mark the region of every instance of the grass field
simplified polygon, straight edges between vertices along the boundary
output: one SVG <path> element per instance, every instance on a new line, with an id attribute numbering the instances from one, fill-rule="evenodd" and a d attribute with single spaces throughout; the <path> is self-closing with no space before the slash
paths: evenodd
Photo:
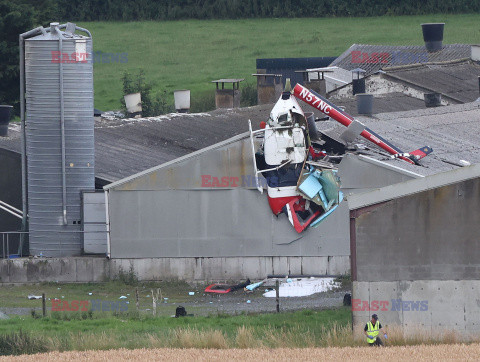
<path id="1" fill-rule="evenodd" d="M 446 22 L 444 43 L 477 43 L 480 36 L 480 14 L 464 15 L 437 15 L 363 18 L 325 18 L 225 20 L 150 22 L 95 22 L 78 24 L 93 32 L 94 51 L 108 53 L 128 53 L 128 63 L 96 63 L 94 67 L 95 106 L 102 110 L 119 109 L 122 92 L 121 78 L 124 71 L 135 72 L 143 67 L 149 81 L 154 82 L 154 91 L 158 93 L 165 91 L 172 101 L 174 89 L 192 89 L 192 107 L 200 108 L 206 94 L 213 94 L 215 85 L 209 82 L 217 78 L 232 77 L 244 78 L 252 85 L 255 81 L 251 74 L 256 72 L 256 58 L 338 56 L 354 43 L 396 45 L 422 45 L 423 41 L 420 24 L 426 22 Z"/>
<path id="2" fill-rule="evenodd" d="M 331 310 L 313 311 L 309 310 L 296 312 L 230 316 L 220 315 L 205 317 L 185 317 L 181 318 L 155 317 L 147 315 L 123 314 L 107 317 L 80 317 L 80 313 L 76 313 L 75 319 L 65 319 L 61 315 L 44 318 L 16 317 L 1 322 L 0 327 L 0 355 L 72 350 L 99 350 L 123 348 L 203 348 L 300 347 L 327 346 L 339 333 L 341 341 L 346 338 L 351 342 L 350 310 L 345 308 Z"/>

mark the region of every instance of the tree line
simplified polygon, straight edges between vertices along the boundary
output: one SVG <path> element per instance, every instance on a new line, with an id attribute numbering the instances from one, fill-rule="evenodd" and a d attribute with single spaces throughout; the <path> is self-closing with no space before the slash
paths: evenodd
<path id="1" fill-rule="evenodd" d="M 49 16 L 48 22 L 53 19 L 77 21 L 129 21 L 152 20 L 207 19 L 269 18 L 274 17 L 325 17 L 403 15 L 416 15 L 438 13 L 472 13 L 480 11 L 480 0 L 428 0 L 424 1 L 412 0 L 263 0 L 116 0 L 9 0 L 10 2 L 23 3 L 34 7 L 41 17 Z"/>
<path id="2" fill-rule="evenodd" d="M 256 0 L 90 0 L 0 0 L 0 63 L 0 104 L 13 104 L 18 115 L 19 83 L 18 35 L 39 25 L 47 26 L 52 21 L 66 22 L 93 21 L 136 21 L 149 20 L 158 21 L 188 19 L 225 19 L 299 17 L 354 17 L 393 15 L 412 15 L 442 13 L 480 13 L 480 0 L 427 0 L 423 1 L 413 0 Z"/>

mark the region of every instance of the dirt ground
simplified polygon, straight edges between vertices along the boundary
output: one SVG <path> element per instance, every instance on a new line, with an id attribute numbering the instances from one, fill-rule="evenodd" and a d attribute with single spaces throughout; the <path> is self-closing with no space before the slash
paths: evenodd
<path id="1" fill-rule="evenodd" d="M 8 357 L 1 357 L 0 361 L 85 361 L 134 360 L 179 361 L 260 361 L 344 361 L 387 360 L 385 361 L 408 360 L 437 361 L 453 360 L 472 361 L 477 360 L 480 353 L 480 344 L 457 344 L 451 345 L 392 347 L 379 348 L 365 347 L 290 349 L 229 349 L 225 350 L 199 349 L 156 349 L 93 351 L 69 352 L 56 352 L 26 356 Z"/>
<path id="2" fill-rule="evenodd" d="M 180 305 L 185 307 L 188 313 L 197 316 L 204 316 L 220 314 L 233 314 L 272 312 L 276 311 L 276 303 L 275 298 L 268 298 L 263 296 L 264 292 L 274 287 L 274 281 L 269 280 L 264 286 L 258 288 L 252 292 L 247 292 L 242 289 L 226 294 L 205 293 L 205 285 L 190 286 L 184 283 L 166 288 L 162 287 L 162 296 L 161 301 L 157 306 L 157 315 L 168 316 L 175 314 L 176 308 Z M 118 290 L 114 289 L 110 290 L 102 289 L 98 286 L 88 285 L 76 287 L 63 285 L 57 290 L 56 285 L 52 286 L 39 285 L 10 288 L 0 288 L 0 311 L 8 315 L 30 315 L 32 308 L 41 314 L 41 300 L 27 300 L 26 295 L 31 294 L 37 294 L 46 293 L 48 298 L 58 298 L 64 300 L 80 300 L 87 299 L 118 300 L 120 295 L 126 296 L 129 303 L 129 310 L 135 310 L 135 288 L 127 286 L 123 289 Z M 347 283 L 340 288 L 333 291 L 324 292 L 302 297 L 280 297 L 280 311 L 291 311 L 309 309 L 328 309 L 342 306 L 345 293 L 350 293 L 350 285 Z M 151 288 L 139 288 L 140 304 L 140 311 L 144 313 L 151 313 L 152 307 Z M 85 291 L 92 291 L 94 296 L 90 296 Z M 47 300 L 47 307 L 51 308 L 51 302 Z M 190 295 L 193 291 L 194 295 Z"/>
<path id="3" fill-rule="evenodd" d="M 188 313 L 191 311 L 197 315 L 205 315 L 221 313 L 230 314 L 237 314 L 247 312 L 259 313 L 260 312 L 274 312 L 276 309 L 276 303 L 275 298 L 267 298 L 262 296 L 263 290 L 248 294 L 242 291 L 222 295 L 214 294 L 201 294 L 191 301 L 182 302 L 181 305 L 185 307 Z M 291 311 L 307 309 L 325 309 L 342 306 L 343 304 L 344 290 L 337 292 L 333 292 L 317 293 L 312 296 L 280 298 L 280 309 L 283 311 Z M 165 308 L 168 306 L 164 305 L 161 307 Z"/>

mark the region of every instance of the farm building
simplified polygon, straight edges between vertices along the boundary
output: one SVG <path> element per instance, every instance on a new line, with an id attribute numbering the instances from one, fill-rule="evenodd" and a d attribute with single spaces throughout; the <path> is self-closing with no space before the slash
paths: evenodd
<path id="1" fill-rule="evenodd" d="M 365 92 L 374 95 L 375 99 L 391 98 L 393 94 L 397 94 L 404 98 L 408 97 L 418 101 L 423 101 L 431 94 L 437 94 L 437 105 L 461 104 L 475 101 L 480 97 L 479 88 L 480 66 L 477 61 L 470 59 L 461 59 L 448 62 L 416 64 L 384 68 L 382 72 L 375 73 L 364 78 L 365 84 Z M 331 99 L 340 101 L 351 98 L 354 94 L 351 83 L 334 90 L 328 94 Z"/>
<path id="2" fill-rule="evenodd" d="M 65 119 L 62 106 L 51 116 L 33 95 L 43 89 L 28 81 L 32 74 L 27 71 L 27 84 L 36 92 L 27 92 L 26 107 L 38 108 L 41 112 L 29 122 L 42 118 L 53 140 L 43 148 L 44 141 L 34 127 L 27 127 L 28 194 L 30 229 L 35 228 L 37 236 L 30 235 L 29 255 L 50 257 L 48 267 L 41 269 L 36 259 L 26 262 L 34 266 L 22 272 L 21 261 L 7 261 L 1 281 L 12 282 L 49 280 L 78 281 L 97 281 L 122 269 L 132 269 L 141 280 L 172 278 L 191 280 L 262 278 L 269 274 L 308 274 L 312 275 L 345 274 L 350 271 L 350 218 L 348 201 L 351 196 L 480 162 L 477 120 L 480 116 L 479 102 L 428 108 L 418 99 L 400 91 L 381 99 L 378 104 L 378 113 L 372 116 L 361 116 L 347 129 L 308 106 L 302 105 L 303 111 L 314 111 L 318 119 L 312 129 L 318 129 L 317 148 L 330 148 L 345 199 L 338 197 L 336 206 L 316 228 L 294 229 L 291 213 L 272 213 L 270 202 L 256 180 L 257 171 L 255 150 L 262 141 L 249 132 L 248 118 L 252 120 L 253 129 L 258 130 L 261 121 L 268 121 L 272 104 L 242 109 L 226 109 L 200 114 L 174 114 L 158 117 L 126 119 L 93 119 L 93 90 L 90 83 L 68 90 L 85 96 L 86 105 L 77 109 L 75 101 L 68 104 L 73 107 Z M 18 185 L 19 155 L 22 149 L 20 126 L 13 124 L 8 137 L 0 138 L 2 175 L 0 189 L 6 188 L 11 205 L 21 205 L 22 195 Z M 48 58 L 35 56 L 35 51 L 45 51 L 39 44 L 57 45 L 64 29 L 72 46 L 91 46 L 89 32 L 74 25 L 52 23 L 50 33 L 35 30 L 37 35 L 25 42 L 32 52 L 25 68 Z M 416 165 L 392 157 L 376 146 L 369 144 L 358 136 L 364 129 L 373 129 L 387 141 L 407 153 L 424 146 L 431 146 L 435 152 Z M 448 68 L 453 79 L 458 71 L 463 80 L 477 71 L 477 65 L 469 61 L 457 61 Z M 443 71 L 429 64 L 398 71 L 397 81 L 408 78 L 409 71 L 422 72 L 425 83 L 432 78 L 430 71 Z M 66 77 L 75 77 L 78 65 L 91 78 L 91 66 L 84 63 L 64 65 Z M 458 93 L 472 93 L 471 83 L 463 92 L 461 81 L 448 97 L 462 103 L 472 100 L 470 96 L 462 98 Z M 19 240 L 8 239 L 1 247 L 5 257 L 19 252 Z M 445 46 L 436 55 L 455 57 L 460 46 Z M 53 117 L 66 121 L 68 126 L 61 129 L 49 121 Z M 58 65 L 48 61 L 41 65 L 58 74 Z M 76 233 L 67 247 L 63 239 L 68 231 Z M 55 204 L 51 210 L 42 210 L 50 198 Z M 53 104 L 60 104 L 63 98 L 59 92 Z M 446 85 L 440 79 L 435 85 L 438 90 Z M 57 89 L 57 78 L 52 77 L 52 87 Z M 352 113 L 353 104 L 348 104 L 345 111 Z M 88 36 L 74 34 L 75 30 L 84 31 Z M 51 228 L 42 228 L 47 217 Z"/>
<path id="3" fill-rule="evenodd" d="M 429 333 L 445 330 L 459 332 L 462 338 L 468 339 L 470 335 L 480 332 L 478 304 L 480 285 L 478 278 L 480 267 L 479 215 L 480 167 L 477 165 L 445 172 L 356 195 L 349 198 L 351 234 L 351 249 L 353 289 L 352 294 L 353 324 L 355 329 L 360 329 L 372 313 L 378 313 L 384 325 L 401 325 L 407 333 L 416 329 Z"/>
<path id="4" fill-rule="evenodd" d="M 310 229 L 299 237 L 284 220 L 271 214 L 264 196 L 257 191 L 250 176 L 253 172 L 248 134 L 244 134 L 106 186 L 109 214 L 109 252 L 111 258 L 159 258 L 148 263 L 164 264 L 163 273 L 183 274 L 186 279 L 261 277 L 267 274 L 332 274 L 349 272 L 349 223 L 346 217 L 347 204 L 342 206 L 316 229 Z M 405 149 L 413 149 L 428 140 L 435 151 L 418 166 L 410 165 L 403 161 L 391 160 L 372 149 L 365 149 L 363 155 L 353 152 L 347 155 L 338 166 L 343 190 L 349 200 L 350 195 L 461 167 L 460 159 L 475 163 L 480 161 L 474 152 L 479 147 L 475 136 L 480 112 L 480 103 L 398 113 L 377 115 L 373 118 L 359 118 L 363 123 L 387 136 L 389 140 Z M 236 185 L 216 187 L 202 181 L 213 177 L 243 180 Z M 329 129 L 331 135 L 335 130 Z"/>
<path id="5" fill-rule="evenodd" d="M 109 240 L 102 239 L 103 255 L 108 254 L 110 261 L 96 257 L 72 258 L 72 263 L 81 263 L 89 273 L 83 280 L 95 280 L 102 275 L 133 266 L 141 279 L 175 277 L 188 280 L 203 279 L 262 278 L 268 274 L 341 274 L 350 272 L 350 235 L 348 202 L 344 201 L 336 211 L 316 228 L 307 229 L 303 234 L 296 234 L 282 214 L 278 217 L 271 214 L 266 197 L 257 191 L 252 181 L 253 166 L 249 135 L 240 131 L 247 128 L 245 118 L 255 118 L 257 123 L 268 116 L 269 107 L 259 106 L 248 112 L 237 109 L 230 115 L 216 111 L 208 115 L 187 115 L 156 120 L 96 121 L 96 183 L 106 182 Z M 480 116 L 480 103 L 474 102 L 466 104 L 392 113 L 377 114 L 372 117 L 357 117 L 360 121 L 403 149 L 412 150 L 427 143 L 435 150 L 417 166 L 389 157 L 360 139 L 349 145 L 346 155 L 337 167 L 347 201 L 353 194 L 372 190 L 437 173 L 460 168 L 462 159 L 473 164 L 479 162 L 478 120 Z M 319 121 L 316 126 L 323 134 L 339 140 L 344 128 L 333 121 Z M 203 181 L 202 176 L 238 178 L 238 184 L 218 187 Z M 10 137 L 0 140 L 1 148 L 11 148 L 17 138 L 11 126 Z M 68 280 L 79 277 L 73 272 L 64 276 Z M 154 167 L 132 175 L 137 167 L 143 168 Z M 154 134 L 163 135 L 162 143 L 155 140 Z M 155 160 L 166 160 L 158 166 Z M 227 133 L 233 137 L 222 140 Z M 36 277 L 47 278 L 39 273 Z M 138 166 L 137 159 L 144 163 Z M 203 132 L 205 137 L 197 138 Z"/>
<path id="6" fill-rule="evenodd" d="M 467 44 L 445 44 L 440 50 L 433 52 L 429 52 L 425 46 L 394 46 L 376 45 L 354 44 L 329 65 L 336 68 L 333 73 L 326 75 L 326 89 L 328 93 L 337 88 L 350 83 L 358 76 L 354 74 L 359 68 L 365 72 L 360 76 L 369 76 L 387 68 L 428 63 L 437 63 L 448 62 L 471 57 L 472 47 Z"/>

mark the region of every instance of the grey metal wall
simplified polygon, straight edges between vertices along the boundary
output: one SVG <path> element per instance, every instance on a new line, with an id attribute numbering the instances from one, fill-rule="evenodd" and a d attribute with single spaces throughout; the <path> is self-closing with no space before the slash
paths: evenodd
<path id="1" fill-rule="evenodd" d="M 286 256 L 326 256 L 349 255 L 348 232 L 348 208 L 344 202 L 335 212 L 335 217 L 329 217 L 316 229 L 311 228 L 300 234 L 296 233 L 285 215 L 275 216 L 271 213 L 266 196 L 255 190 L 237 188 L 226 190 L 217 190 L 111 191 L 109 195 L 109 206 L 111 249 L 111 258 L 180 257 Z"/>
<path id="2" fill-rule="evenodd" d="M 85 254 L 99 254 L 106 255 L 107 251 L 107 239 L 106 216 L 105 193 L 102 191 L 87 191 L 82 193 L 83 220 L 84 242 L 84 247 L 83 249 Z"/>
<path id="3" fill-rule="evenodd" d="M 166 265 L 163 274 L 188 279 L 233 277 L 257 275 L 250 270 L 255 269 L 259 277 L 270 271 L 288 273 L 293 270 L 298 273 L 323 274 L 327 271 L 337 273 L 348 273 L 350 249 L 349 211 L 345 200 L 339 208 L 315 229 L 308 229 L 302 234 L 296 233 L 283 213 L 277 218 L 271 213 L 266 195 L 258 193 L 253 178 L 253 167 L 251 147 L 248 135 L 243 134 L 221 143 L 138 174 L 107 186 L 110 234 L 110 258 L 179 258 L 170 271 Z M 364 169 L 374 168 L 378 186 L 397 182 L 415 177 L 379 163 L 372 163 L 352 155 L 346 162 L 358 172 L 343 171 L 342 181 L 349 185 L 348 191 L 355 191 L 355 187 L 365 187 L 366 180 L 359 179 L 359 173 L 368 174 Z M 202 176 L 222 178 L 237 178 L 238 186 L 217 187 L 202 186 Z M 154 265 L 148 270 L 156 270 Z M 232 264 L 232 270 L 227 269 Z"/>
<path id="4" fill-rule="evenodd" d="M 87 62 L 56 63 L 55 52 L 59 52 L 59 36 L 51 33 L 26 40 L 25 45 L 26 100 L 26 135 L 30 240 L 30 254 L 35 255 L 41 253 L 46 256 L 59 256 L 80 255 L 83 246 L 81 230 L 81 190 L 94 189 L 94 144 L 93 95 L 93 65 L 91 61 L 92 44 L 90 38 L 86 39 Z M 63 78 L 65 125 L 66 208 L 67 226 L 63 223 L 62 158 L 60 76 L 60 69 L 63 65 Z M 79 37 L 66 34 L 60 59 L 63 61 L 66 53 L 70 58 L 73 53 L 79 52 Z"/>
<path id="5" fill-rule="evenodd" d="M 244 134 L 232 139 L 107 187 L 109 204 L 111 258 L 174 257 L 228 257 L 251 256 L 349 256 L 348 207 L 343 204 L 316 229 L 309 229 L 301 234 L 296 233 L 285 215 L 275 216 L 271 213 L 266 195 L 258 192 L 253 181 L 253 166 L 250 141 Z M 221 178 L 226 177 L 238 178 L 238 186 L 220 187 L 202 187 L 202 175 Z"/>
<path id="6" fill-rule="evenodd" d="M 460 339 L 468 340 L 471 336 L 480 332 L 479 316 L 480 292 L 480 225 L 477 218 L 480 213 L 480 181 L 477 165 L 466 169 L 461 169 L 405 183 L 397 188 L 400 193 L 402 188 L 411 193 L 389 201 L 383 199 L 391 189 L 358 196 L 357 199 L 367 201 L 370 194 L 372 199 L 378 198 L 376 203 L 351 211 L 353 299 L 352 304 L 354 329 L 360 333 L 372 313 L 378 314 L 383 325 L 401 325 L 406 334 L 419 330 L 428 334 L 453 333 Z M 462 176 L 475 178 L 459 180 Z"/>
<path id="7" fill-rule="evenodd" d="M 478 279 L 480 274 L 480 225 L 478 215 L 480 215 L 480 179 L 476 178 L 406 196 L 381 204 L 360 215 L 355 219 L 356 261 L 356 276 L 358 281 L 437 280 L 471 280 Z"/>
<path id="8" fill-rule="evenodd" d="M 342 181 L 342 189 L 345 194 L 365 192 L 378 188 L 410 180 L 416 178 L 421 178 L 422 176 L 414 173 L 372 158 L 360 155 L 348 154 L 342 160 L 339 165 L 338 174 Z"/>

